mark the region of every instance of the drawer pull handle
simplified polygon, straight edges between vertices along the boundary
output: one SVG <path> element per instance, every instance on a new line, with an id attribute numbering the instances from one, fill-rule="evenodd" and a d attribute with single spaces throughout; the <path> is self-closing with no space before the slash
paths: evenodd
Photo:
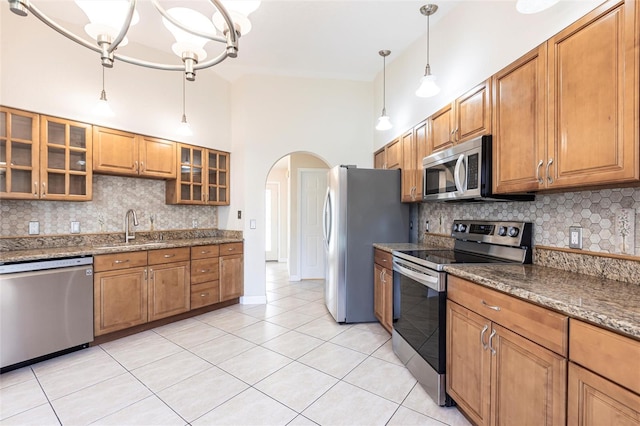
<path id="1" fill-rule="evenodd" d="M 199 271 L 201 273 L 205 273 L 211 271 L 208 269 L 203 269 Z"/>
<path id="2" fill-rule="evenodd" d="M 202 254 L 207 254 L 211 252 L 207 250 L 203 250 L 199 253 Z"/>
<path id="3" fill-rule="evenodd" d="M 488 325 L 485 325 L 482 330 L 480 334 L 480 341 L 484 351 L 488 349 L 488 345 L 484 343 L 484 335 L 488 329 Z"/>
<path id="4" fill-rule="evenodd" d="M 493 348 L 492 341 L 493 338 L 496 334 L 497 333 L 495 329 L 493 329 L 489 337 L 489 348 L 491 351 L 493 356 L 494 355 L 496 354 L 496 350 Z"/>
<path id="5" fill-rule="evenodd" d="M 171 258 L 177 256 L 174 254 L 166 254 L 165 253 L 164 258 Z"/>
<path id="6" fill-rule="evenodd" d="M 233 248 L 228 248 L 228 251 L 232 251 L 236 249 Z"/>
<path id="7" fill-rule="evenodd" d="M 201 293 L 200 295 L 201 297 L 205 297 L 209 295 L 209 293 Z"/>
<path id="8" fill-rule="evenodd" d="M 482 300 L 481 302 L 483 306 L 487 307 L 488 308 L 496 311 L 500 311 L 502 309 L 498 306 L 492 306 L 487 304 L 486 301 Z"/>
<path id="9" fill-rule="evenodd" d="M 116 260 L 115 259 L 114 264 L 118 264 L 127 263 L 131 260 L 127 259 L 125 260 Z"/>

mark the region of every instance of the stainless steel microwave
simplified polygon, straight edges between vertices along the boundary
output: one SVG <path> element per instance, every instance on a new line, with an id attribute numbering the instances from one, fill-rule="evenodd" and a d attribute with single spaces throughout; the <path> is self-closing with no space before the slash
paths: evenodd
<path id="1" fill-rule="evenodd" d="M 423 201 L 530 201 L 535 198 L 532 194 L 505 195 L 492 193 L 492 140 L 491 135 L 484 135 L 444 150 L 433 153 L 423 159 Z"/>

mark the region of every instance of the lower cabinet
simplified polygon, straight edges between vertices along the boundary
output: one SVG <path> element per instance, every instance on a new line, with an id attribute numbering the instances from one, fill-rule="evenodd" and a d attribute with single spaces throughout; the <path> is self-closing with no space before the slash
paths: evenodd
<path id="1" fill-rule="evenodd" d="M 564 425 L 566 420 L 566 379 L 567 317 L 456 277 L 449 277 L 447 309 L 447 392 L 476 425 L 510 425 L 519 424 L 542 425 Z"/>
<path id="2" fill-rule="evenodd" d="M 189 281 L 190 268 L 189 261 L 163 265 L 151 266 L 148 272 L 149 276 L 148 283 L 148 321 L 152 321 L 186 312 L 190 309 L 190 279 Z"/>
<path id="3" fill-rule="evenodd" d="M 392 258 L 391 254 L 379 249 L 375 249 L 374 256 L 374 312 L 380 323 L 390 334 L 393 328 L 393 273 L 391 269 L 392 262 Z"/>
<path id="4" fill-rule="evenodd" d="M 244 283 L 243 278 L 243 243 L 229 243 L 220 245 L 219 269 L 220 289 L 220 301 L 225 301 L 243 296 Z"/>
<path id="5" fill-rule="evenodd" d="M 219 245 L 208 245 L 206 246 L 197 246 L 191 248 L 191 309 L 194 309 L 220 302 L 219 262 Z"/>
<path id="6" fill-rule="evenodd" d="M 614 333 L 596 326 L 572 319 L 571 324 L 568 387 L 568 426 L 594 426 L 609 425 L 613 426 L 640 425 L 640 369 L 637 364 L 640 359 L 640 342 Z"/>

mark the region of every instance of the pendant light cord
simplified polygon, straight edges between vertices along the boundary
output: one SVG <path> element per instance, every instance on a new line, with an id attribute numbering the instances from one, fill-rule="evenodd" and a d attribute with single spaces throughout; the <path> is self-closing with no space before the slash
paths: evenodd
<path id="1" fill-rule="evenodd" d="M 429 67 L 429 55 L 430 35 L 430 15 L 427 15 L 427 47 L 426 51 L 427 55 L 427 67 Z"/>
<path id="2" fill-rule="evenodd" d="M 383 56 L 383 115 L 386 115 L 386 56 L 387 55 Z"/>
<path id="3" fill-rule="evenodd" d="M 186 103 L 185 98 L 186 100 L 185 90 L 186 92 L 185 85 L 185 78 L 182 78 L 182 91 L 183 109 L 183 122 L 186 118 Z"/>

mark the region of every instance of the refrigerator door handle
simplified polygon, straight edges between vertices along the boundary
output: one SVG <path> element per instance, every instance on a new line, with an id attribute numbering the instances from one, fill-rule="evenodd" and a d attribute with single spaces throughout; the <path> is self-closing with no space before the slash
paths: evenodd
<path id="1" fill-rule="evenodd" d="M 330 188 L 327 188 L 327 192 L 325 198 L 323 209 L 323 232 L 325 247 L 328 252 L 329 248 L 329 238 L 332 224 L 331 223 L 332 217 L 331 219 L 331 214 L 330 209 L 328 213 L 327 208 L 331 209 Z"/>

